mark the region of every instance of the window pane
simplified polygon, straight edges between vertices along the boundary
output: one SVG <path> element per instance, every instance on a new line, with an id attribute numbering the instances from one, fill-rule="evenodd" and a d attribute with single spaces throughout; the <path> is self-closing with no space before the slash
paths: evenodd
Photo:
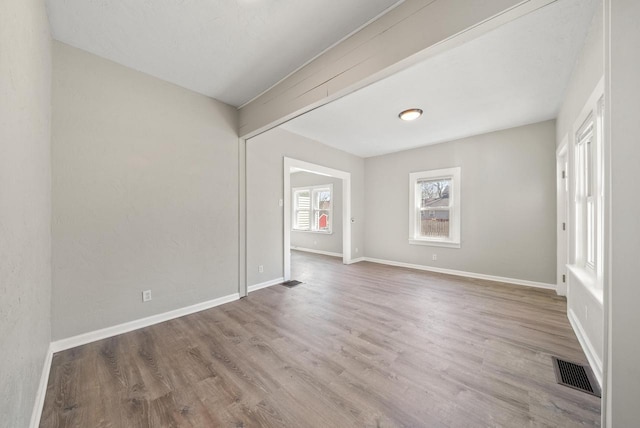
<path id="1" fill-rule="evenodd" d="M 294 191 L 294 207 L 295 207 L 293 223 L 293 228 L 299 230 L 310 230 L 311 210 L 311 194 L 309 190 Z"/>
<path id="2" fill-rule="evenodd" d="M 315 210 L 315 216 L 314 221 L 315 229 L 319 231 L 330 231 L 330 212 L 327 210 Z"/>
<path id="3" fill-rule="evenodd" d="M 452 179 L 448 178 L 447 179 L 429 180 L 418 181 L 419 190 L 421 193 L 420 203 L 421 201 L 421 208 L 425 208 L 450 207 L 450 197 L 449 199 Z"/>
<path id="4" fill-rule="evenodd" d="M 316 192 L 316 204 L 315 208 L 322 210 L 326 210 L 330 209 L 331 205 L 331 192 L 327 189 L 321 189 Z"/>
<path id="5" fill-rule="evenodd" d="M 295 212 L 294 227 L 296 229 L 305 230 L 309 230 L 310 228 L 310 212 L 308 211 L 301 211 L 299 210 Z"/>
<path id="6" fill-rule="evenodd" d="M 449 221 L 450 213 L 449 209 L 425 209 L 421 210 L 421 223 L 420 232 L 421 236 L 435 238 L 449 238 L 450 234 L 450 223 Z"/>
<path id="7" fill-rule="evenodd" d="M 585 193 L 587 197 L 592 196 L 593 167 L 593 155 L 592 151 L 591 136 L 585 143 Z"/>
<path id="8" fill-rule="evenodd" d="M 310 193 L 307 189 L 306 191 L 299 191 L 295 193 L 295 203 L 296 209 L 303 210 L 308 210 L 312 207 L 310 207 L 311 203 Z"/>
<path id="9" fill-rule="evenodd" d="M 586 251 L 587 261 L 586 259 L 587 264 L 594 268 L 595 264 L 595 206 L 591 197 L 587 202 L 587 226 L 586 224 L 587 232 L 587 246 Z"/>

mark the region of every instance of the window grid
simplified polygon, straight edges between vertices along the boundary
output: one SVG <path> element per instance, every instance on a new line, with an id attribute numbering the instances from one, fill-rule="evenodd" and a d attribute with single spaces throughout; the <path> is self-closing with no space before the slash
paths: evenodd
<path id="1" fill-rule="evenodd" d="M 292 229 L 295 231 L 304 231 L 322 233 L 332 233 L 332 209 L 333 187 L 330 183 L 329 185 L 314 186 L 301 188 L 293 188 L 293 222 Z"/>
<path id="2" fill-rule="evenodd" d="M 451 168 L 411 173 L 409 177 L 411 198 L 409 211 L 410 217 L 409 244 L 442 246 L 460 248 L 460 167 Z"/>

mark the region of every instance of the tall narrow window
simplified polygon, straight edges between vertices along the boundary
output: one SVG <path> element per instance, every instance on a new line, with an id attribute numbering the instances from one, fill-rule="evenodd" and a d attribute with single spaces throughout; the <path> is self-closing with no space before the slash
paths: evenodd
<path id="1" fill-rule="evenodd" d="M 576 241 L 578 261 L 590 270 L 595 270 L 596 264 L 597 233 L 596 208 L 597 169 L 596 156 L 597 141 L 595 135 L 595 125 L 593 116 L 590 116 L 581 127 L 576 136 L 575 155 L 576 171 Z"/>
<path id="2" fill-rule="evenodd" d="M 333 189 L 331 184 L 316 186 L 292 189 L 293 197 L 293 230 L 298 231 L 305 231 L 325 233 L 332 233 L 332 199 Z"/>
<path id="3" fill-rule="evenodd" d="M 410 237 L 410 243 L 415 244 L 456 247 L 460 247 L 460 167 L 445 169 L 410 173 Z"/>

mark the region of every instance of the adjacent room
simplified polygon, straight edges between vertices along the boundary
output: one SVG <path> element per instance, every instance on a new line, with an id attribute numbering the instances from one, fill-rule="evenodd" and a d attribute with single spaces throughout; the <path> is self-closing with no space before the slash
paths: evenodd
<path id="1" fill-rule="evenodd" d="M 628 196 L 640 166 L 637 75 L 640 5 L 630 0 L 330 0 L 302 2 L 278 0 L 116 2 L 92 0 L 6 0 L 0 6 L 0 400 L 0 427 L 586 427 L 631 427 L 638 423 L 640 380 L 636 275 L 638 202 Z"/>

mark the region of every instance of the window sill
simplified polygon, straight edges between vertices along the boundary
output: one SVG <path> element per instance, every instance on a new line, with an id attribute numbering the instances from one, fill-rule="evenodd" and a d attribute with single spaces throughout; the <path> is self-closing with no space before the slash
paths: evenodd
<path id="1" fill-rule="evenodd" d="M 414 245 L 433 246 L 437 247 L 460 248 L 461 244 L 459 242 L 431 240 L 417 239 L 409 238 L 409 244 Z"/>
<path id="2" fill-rule="evenodd" d="M 293 229 L 291 230 L 292 232 L 305 233 L 319 234 L 326 235 L 332 235 L 332 231 L 329 232 L 325 231 L 319 231 L 305 230 L 301 230 Z"/>
<path id="3" fill-rule="evenodd" d="M 575 277 L 592 295 L 600 304 L 603 304 L 603 289 L 598 283 L 597 279 L 594 273 L 581 266 L 575 265 L 567 265 L 567 268 Z"/>

